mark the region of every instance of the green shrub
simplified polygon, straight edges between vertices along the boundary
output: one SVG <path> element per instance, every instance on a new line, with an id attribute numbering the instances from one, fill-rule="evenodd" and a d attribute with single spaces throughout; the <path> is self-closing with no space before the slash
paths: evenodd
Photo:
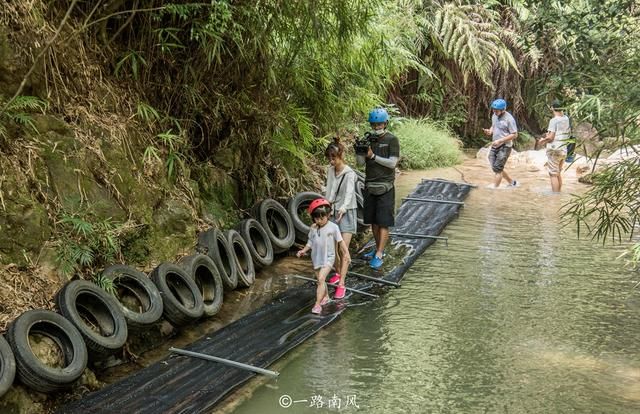
<path id="1" fill-rule="evenodd" d="M 58 270 L 65 276 L 70 277 L 77 273 L 93 273 L 92 268 L 101 267 L 111 263 L 121 256 L 121 243 L 120 238 L 122 230 L 121 225 L 109 218 L 105 219 L 100 219 L 85 212 L 62 212 L 62 216 L 58 223 L 60 227 L 60 239 L 56 254 L 56 261 L 58 265 Z M 109 290 L 108 282 L 99 278 L 96 282 L 102 287 Z"/>
<path id="2" fill-rule="evenodd" d="M 408 119 L 403 122 L 395 125 L 391 132 L 398 137 L 400 144 L 400 152 L 401 158 L 400 167 L 406 169 L 422 169 L 451 166 L 460 162 L 461 156 L 461 142 L 447 129 L 428 119 Z"/>
<path id="3" fill-rule="evenodd" d="M 535 138 L 532 134 L 527 131 L 522 130 L 518 131 L 518 135 L 516 139 L 514 144 L 517 150 L 522 151 L 528 149 L 533 148 L 535 144 Z"/>

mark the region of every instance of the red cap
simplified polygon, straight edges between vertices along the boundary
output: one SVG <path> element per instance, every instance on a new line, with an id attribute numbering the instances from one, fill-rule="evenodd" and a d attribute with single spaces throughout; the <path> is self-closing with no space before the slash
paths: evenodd
<path id="1" fill-rule="evenodd" d="M 308 214 L 312 214 L 315 209 L 321 206 L 330 206 L 330 202 L 323 198 L 317 198 L 311 202 L 308 208 Z"/>

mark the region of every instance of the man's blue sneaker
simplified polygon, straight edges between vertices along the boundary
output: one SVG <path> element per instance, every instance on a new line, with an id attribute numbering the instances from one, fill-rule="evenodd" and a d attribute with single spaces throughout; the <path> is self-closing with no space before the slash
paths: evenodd
<path id="1" fill-rule="evenodd" d="M 362 259 L 365 260 L 369 261 L 374 258 L 376 251 L 374 247 L 373 249 L 363 255 L 362 254 Z M 383 257 L 385 257 L 387 253 L 383 253 Z"/>
<path id="2" fill-rule="evenodd" d="M 362 255 L 362 259 L 367 260 L 371 260 L 374 256 L 376 252 L 375 248 L 372 248 L 370 251 Z"/>
<path id="3" fill-rule="evenodd" d="M 374 256 L 369 263 L 370 267 L 375 270 L 381 268 L 384 262 L 383 259 L 376 256 Z"/>

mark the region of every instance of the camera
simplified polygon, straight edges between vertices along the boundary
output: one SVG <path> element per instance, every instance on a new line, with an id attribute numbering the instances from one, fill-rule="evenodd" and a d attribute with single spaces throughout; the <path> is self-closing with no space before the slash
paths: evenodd
<path id="1" fill-rule="evenodd" d="M 363 138 L 357 139 L 354 144 L 355 155 L 362 155 L 366 156 L 371 145 L 371 143 L 375 141 L 377 137 L 369 132 L 366 132 Z"/>

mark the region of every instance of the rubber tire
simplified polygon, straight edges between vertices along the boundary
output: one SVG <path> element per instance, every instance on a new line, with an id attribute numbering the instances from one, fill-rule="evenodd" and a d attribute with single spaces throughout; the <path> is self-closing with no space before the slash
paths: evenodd
<path id="1" fill-rule="evenodd" d="M 16 374 L 16 364 L 12 349 L 4 337 L 5 336 L 0 335 L 0 397 L 2 397 L 9 389 L 12 385 Z"/>
<path id="2" fill-rule="evenodd" d="M 51 311 L 38 309 L 26 311 L 15 319 L 9 326 L 6 336 L 14 354 L 16 366 L 16 372 L 18 380 L 30 388 L 40 392 L 54 392 L 64 390 L 71 387 L 76 380 L 81 376 L 87 366 L 88 354 L 86 346 L 80 333 L 72 323 L 61 315 Z M 29 340 L 29 333 L 38 333 L 48 337 L 55 341 L 63 352 L 65 358 L 66 366 L 62 368 L 49 367 L 38 359 L 33 352 Z"/>
<path id="3" fill-rule="evenodd" d="M 295 229 L 291 217 L 285 208 L 278 202 L 272 199 L 265 199 L 255 205 L 252 210 L 254 216 L 262 225 L 267 233 L 272 243 L 273 247 L 274 253 L 281 253 L 289 250 L 295 242 Z"/>
<path id="4" fill-rule="evenodd" d="M 295 230 L 296 240 L 303 244 L 307 242 L 310 226 L 301 219 L 301 215 L 306 213 L 311 201 L 323 197 L 322 195 L 314 192 L 299 192 L 287 202 L 287 210 L 291 217 Z"/>
<path id="5" fill-rule="evenodd" d="M 183 268 L 171 263 L 162 263 L 151 272 L 151 279 L 159 289 L 163 302 L 164 308 L 163 315 L 171 324 L 177 327 L 184 326 L 197 320 L 203 315 L 204 309 L 204 304 L 202 295 L 195 282 L 192 278 Z"/>
<path id="6" fill-rule="evenodd" d="M 120 304 L 127 323 L 130 328 L 143 328 L 155 323 L 162 317 L 163 311 L 163 302 L 159 290 L 147 275 L 129 266 L 120 264 L 116 264 L 108 267 L 102 271 L 102 276 L 112 281 L 117 291 L 126 290 L 128 294 L 135 296 L 142 306 L 142 312 L 137 312 L 128 308 L 116 297 Z"/>
<path id="7" fill-rule="evenodd" d="M 223 302 L 223 286 L 219 270 L 213 261 L 209 256 L 202 254 L 195 254 L 181 258 L 178 265 L 182 266 L 195 282 L 203 298 L 203 316 L 210 317 L 218 313 L 222 306 Z"/>
<path id="8" fill-rule="evenodd" d="M 274 259 L 274 253 L 271 241 L 264 227 L 256 220 L 252 218 L 241 220 L 236 229 L 245 242 L 251 255 L 254 264 L 254 268 L 258 270 L 264 267 L 271 265 Z"/>
<path id="9" fill-rule="evenodd" d="M 119 302 L 110 294 L 95 284 L 85 280 L 73 280 L 64 285 L 56 294 L 55 301 L 60 313 L 76 327 L 82 336 L 88 349 L 90 358 L 97 360 L 104 359 L 120 350 L 126 342 L 128 335 L 127 323 Z M 82 318 L 79 307 L 93 316 L 94 320 L 100 328 L 101 334 L 96 333 Z M 107 335 L 101 333 L 106 331 Z"/>
<path id="10" fill-rule="evenodd" d="M 250 251 L 246 243 L 238 231 L 232 229 L 227 231 L 226 237 L 234 253 L 234 259 L 236 264 L 238 279 L 238 287 L 249 287 L 254 283 L 256 274 Z"/>
<path id="11" fill-rule="evenodd" d="M 235 262 L 232 249 L 229 244 L 227 239 L 223 233 L 217 229 L 210 229 L 198 235 L 198 246 L 201 246 L 197 250 L 201 252 L 205 252 L 214 262 L 220 274 L 225 291 L 231 291 L 236 289 L 238 282 L 237 268 Z"/>

